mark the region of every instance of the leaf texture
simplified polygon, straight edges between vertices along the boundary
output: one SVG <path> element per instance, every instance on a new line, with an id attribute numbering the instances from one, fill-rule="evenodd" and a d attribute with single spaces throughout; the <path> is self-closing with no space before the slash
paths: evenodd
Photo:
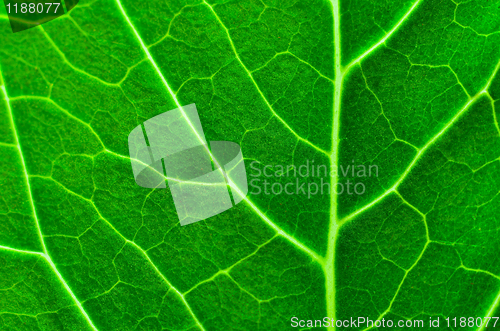
<path id="1" fill-rule="evenodd" d="M 229 1 L 173 1 L 83 0 L 69 13 L 53 21 L 19 33 L 11 33 L 5 9 L 0 10 L 0 174 L 0 330 L 289 330 L 293 316 L 303 320 L 356 318 L 414 320 L 441 317 L 441 330 L 456 330 L 443 324 L 445 317 L 491 317 L 500 315 L 499 213 L 500 203 L 500 135 L 498 101 L 500 97 L 500 1 L 418 0 L 414 1 L 318 0 L 280 1 L 233 0 Z M 207 220 L 181 228 L 169 190 L 139 188 L 133 179 L 126 138 L 133 128 L 161 112 L 196 102 L 207 140 L 237 141 L 242 149 L 250 181 L 256 178 L 253 167 L 314 164 L 330 168 L 376 166 L 376 175 L 361 177 L 346 171 L 322 178 L 330 186 L 321 194 L 249 194 L 242 204 Z M 319 176 L 273 176 L 258 176 L 278 185 L 320 183 Z M 339 193 L 338 188 L 349 180 L 363 183 L 364 194 Z M 471 330 L 485 331 L 486 327 L 465 327 Z"/>

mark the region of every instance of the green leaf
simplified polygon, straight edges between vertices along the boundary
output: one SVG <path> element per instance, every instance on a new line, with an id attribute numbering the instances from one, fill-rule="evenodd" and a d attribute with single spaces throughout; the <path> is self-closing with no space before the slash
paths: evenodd
<path id="1" fill-rule="evenodd" d="M 82 1 L 68 14 L 40 26 L 13 34 L 5 11 L 0 12 L 0 170 L 0 329 L 10 330 L 284 330 L 293 326 L 292 317 L 305 321 L 301 328 L 314 329 L 306 320 L 364 318 L 414 322 L 440 318 L 440 330 L 458 330 L 445 324 L 445 317 L 491 317 L 500 315 L 499 215 L 500 201 L 500 136 L 498 104 L 500 97 L 500 2 L 427 0 L 382 2 L 330 0 L 278 1 L 159 1 L 102 0 Z M 133 179 L 126 138 L 133 128 L 161 112 L 196 102 L 207 140 L 227 140 L 241 145 L 251 189 L 245 201 L 210 219 L 181 227 L 169 189 L 140 188 Z M 273 176 L 281 167 L 308 165 L 316 174 Z M 265 194 L 264 180 L 269 191 L 290 185 L 292 194 Z M 462 329 L 485 330 L 486 326 L 468 326 Z M 320 166 L 328 167 L 328 174 L 319 176 Z M 369 329 L 365 324 L 352 327 L 354 331 Z"/>

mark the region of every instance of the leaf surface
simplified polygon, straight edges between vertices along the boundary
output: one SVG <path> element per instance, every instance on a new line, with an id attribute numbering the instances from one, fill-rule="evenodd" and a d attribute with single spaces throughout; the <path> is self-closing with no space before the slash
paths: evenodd
<path id="1" fill-rule="evenodd" d="M 0 159 L 2 179 L 0 197 L 0 329 L 15 330 L 283 330 L 290 327 L 292 316 L 302 320 L 358 318 L 426 321 L 440 316 L 442 330 L 447 330 L 443 317 L 496 317 L 500 312 L 499 211 L 500 205 L 500 136 L 498 102 L 500 95 L 500 7 L 498 1 L 450 1 L 426 0 L 375 3 L 361 0 L 140 2 L 127 0 L 82 1 L 69 14 L 38 27 L 12 34 L 3 8 L 0 14 Z M 126 139 L 133 128 L 161 112 L 196 102 L 207 141 L 227 140 L 241 144 L 251 189 L 245 201 L 211 219 L 180 227 L 170 190 L 141 188 L 134 183 Z M 302 176 L 299 168 L 304 164 L 317 172 Z M 281 166 L 290 172 L 276 177 Z M 292 165 L 299 169 L 298 175 L 286 168 Z M 289 184 L 289 191 L 272 192 Z"/>

